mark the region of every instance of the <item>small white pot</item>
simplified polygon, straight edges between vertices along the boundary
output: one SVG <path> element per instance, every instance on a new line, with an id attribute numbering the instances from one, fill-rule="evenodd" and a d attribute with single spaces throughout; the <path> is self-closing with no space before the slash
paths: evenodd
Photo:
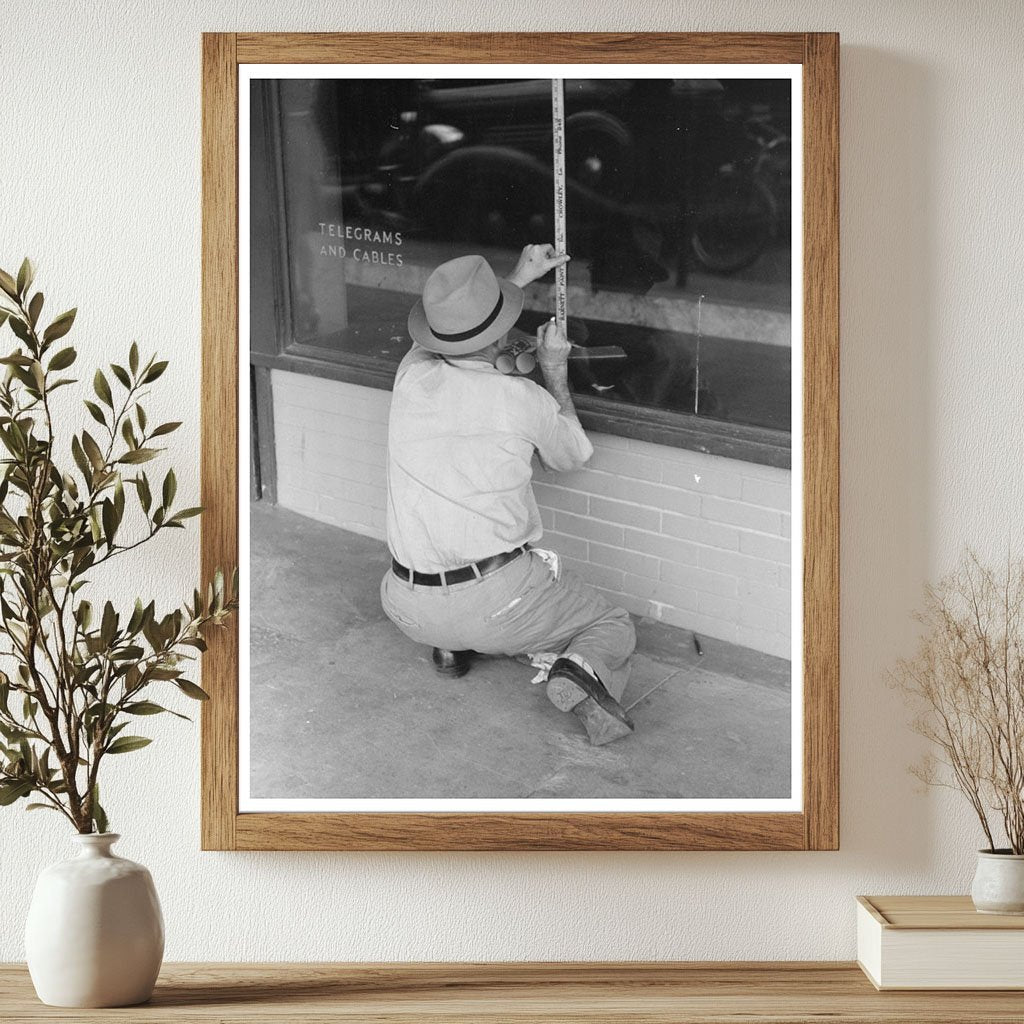
<path id="1" fill-rule="evenodd" d="M 164 939 L 162 914 L 150 873 L 145 867 L 112 854 L 111 847 L 120 837 L 113 833 L 73 836 L 82 848 L 79 856 L 48 867 L 40 874 L 30 907 L 26 928 L 26 954 L 29 971 L 38 996 L 44 1004 L 67 1007 L 112 1007 L 134 1005 L 146 1001 L 152 993 L 162 962 Z"/>
<path id="2" fill-rule="evenodd" d="M 971 891 L 972 898 L 976 909 L 982 913 L 1024 915 L 1024 855 L 1017 855 L 1007 851 L 979 851 L 977 868 Z"/>

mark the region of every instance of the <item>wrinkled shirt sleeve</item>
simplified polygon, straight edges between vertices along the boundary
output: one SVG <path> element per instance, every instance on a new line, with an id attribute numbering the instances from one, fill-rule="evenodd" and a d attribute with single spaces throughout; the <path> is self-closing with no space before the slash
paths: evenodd
<path id="1" fill-rule="evenodd" d="M 572 471 L 583 466 L 593 456 L 593 447 L 577 418 L 563 415 L 554 397 L 538 386 L 534 427 L 531 438 L 545 467 L 556 472 Z"/>

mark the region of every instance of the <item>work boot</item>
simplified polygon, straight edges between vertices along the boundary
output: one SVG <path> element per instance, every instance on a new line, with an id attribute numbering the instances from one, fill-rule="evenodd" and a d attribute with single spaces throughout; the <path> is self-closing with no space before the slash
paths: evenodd
<path id="1" fill-rule="evenodd" d="M 586 730 L 591 744 L 596 746 L 605 745 L 634 731 L 634 725 L 624 709 L 608 692 L 597 676 L 583 668 L 569 658 L 559 658 L 553 664 L 547 679 L 547 695 L 550 701 L 562 711 L 570 711 L 580 719 Z"/>
<path id="2" fill-rule="evenodd" d="M 469 671 L 473 651 L 452 651 L 434 647 L 432 653 L 432 658 L 436 673 L 447 678 L 458 678 L 463 676 Z"/>

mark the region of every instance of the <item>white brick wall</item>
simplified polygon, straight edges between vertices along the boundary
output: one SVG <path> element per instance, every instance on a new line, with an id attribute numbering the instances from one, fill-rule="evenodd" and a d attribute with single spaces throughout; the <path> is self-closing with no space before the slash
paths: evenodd
<path id="1" fill-rule="evenodd" d="M 311 517 L 383 540 L 385 536 L 385 459 L 390 392 L 361 387 L 273 369 L 271 376 L 274 405 L 274 422 L 278 477 L 278 503 Z"/>
<path id="2" fill-rule="evenodd" d="M 790 471 L 620 437 L 592 434 L 596 454 L 585 469 L 565 475 L 536 470 L 535 489 L 545 529 L 544 544 L 558 551 L 569 566 L 627 610 L 781 657 L 790 657 L 791 547 Z M 386 429 L 390 392 L 275 370 L 272 375 L 278 472 L 278 500 L 284 506 L 359 533 L 384 539 Z"/>

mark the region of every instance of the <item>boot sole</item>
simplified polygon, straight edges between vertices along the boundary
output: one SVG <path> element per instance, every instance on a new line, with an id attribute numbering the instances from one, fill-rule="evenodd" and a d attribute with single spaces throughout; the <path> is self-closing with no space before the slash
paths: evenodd
<path id="1" fill-rule="evenodd" d="M 563 676 L 555 676 L 547 681 L 547 697 L 555 707 L 564 712 L 571 711 L 588 697 L 587 693 L 571 679 Z"/>
<path id="2" fill-rule="evenodd" d="M 606 709 L 571 679 L 557 675 L 547 681 L 547 696 L 553 705 L 564 712 L 571 712 L 579 718 L 587 733 L 591 745 L 601 746 L 628 735 L 634 731 L 634 727 L 621 709 L 622 719 Z"/>

